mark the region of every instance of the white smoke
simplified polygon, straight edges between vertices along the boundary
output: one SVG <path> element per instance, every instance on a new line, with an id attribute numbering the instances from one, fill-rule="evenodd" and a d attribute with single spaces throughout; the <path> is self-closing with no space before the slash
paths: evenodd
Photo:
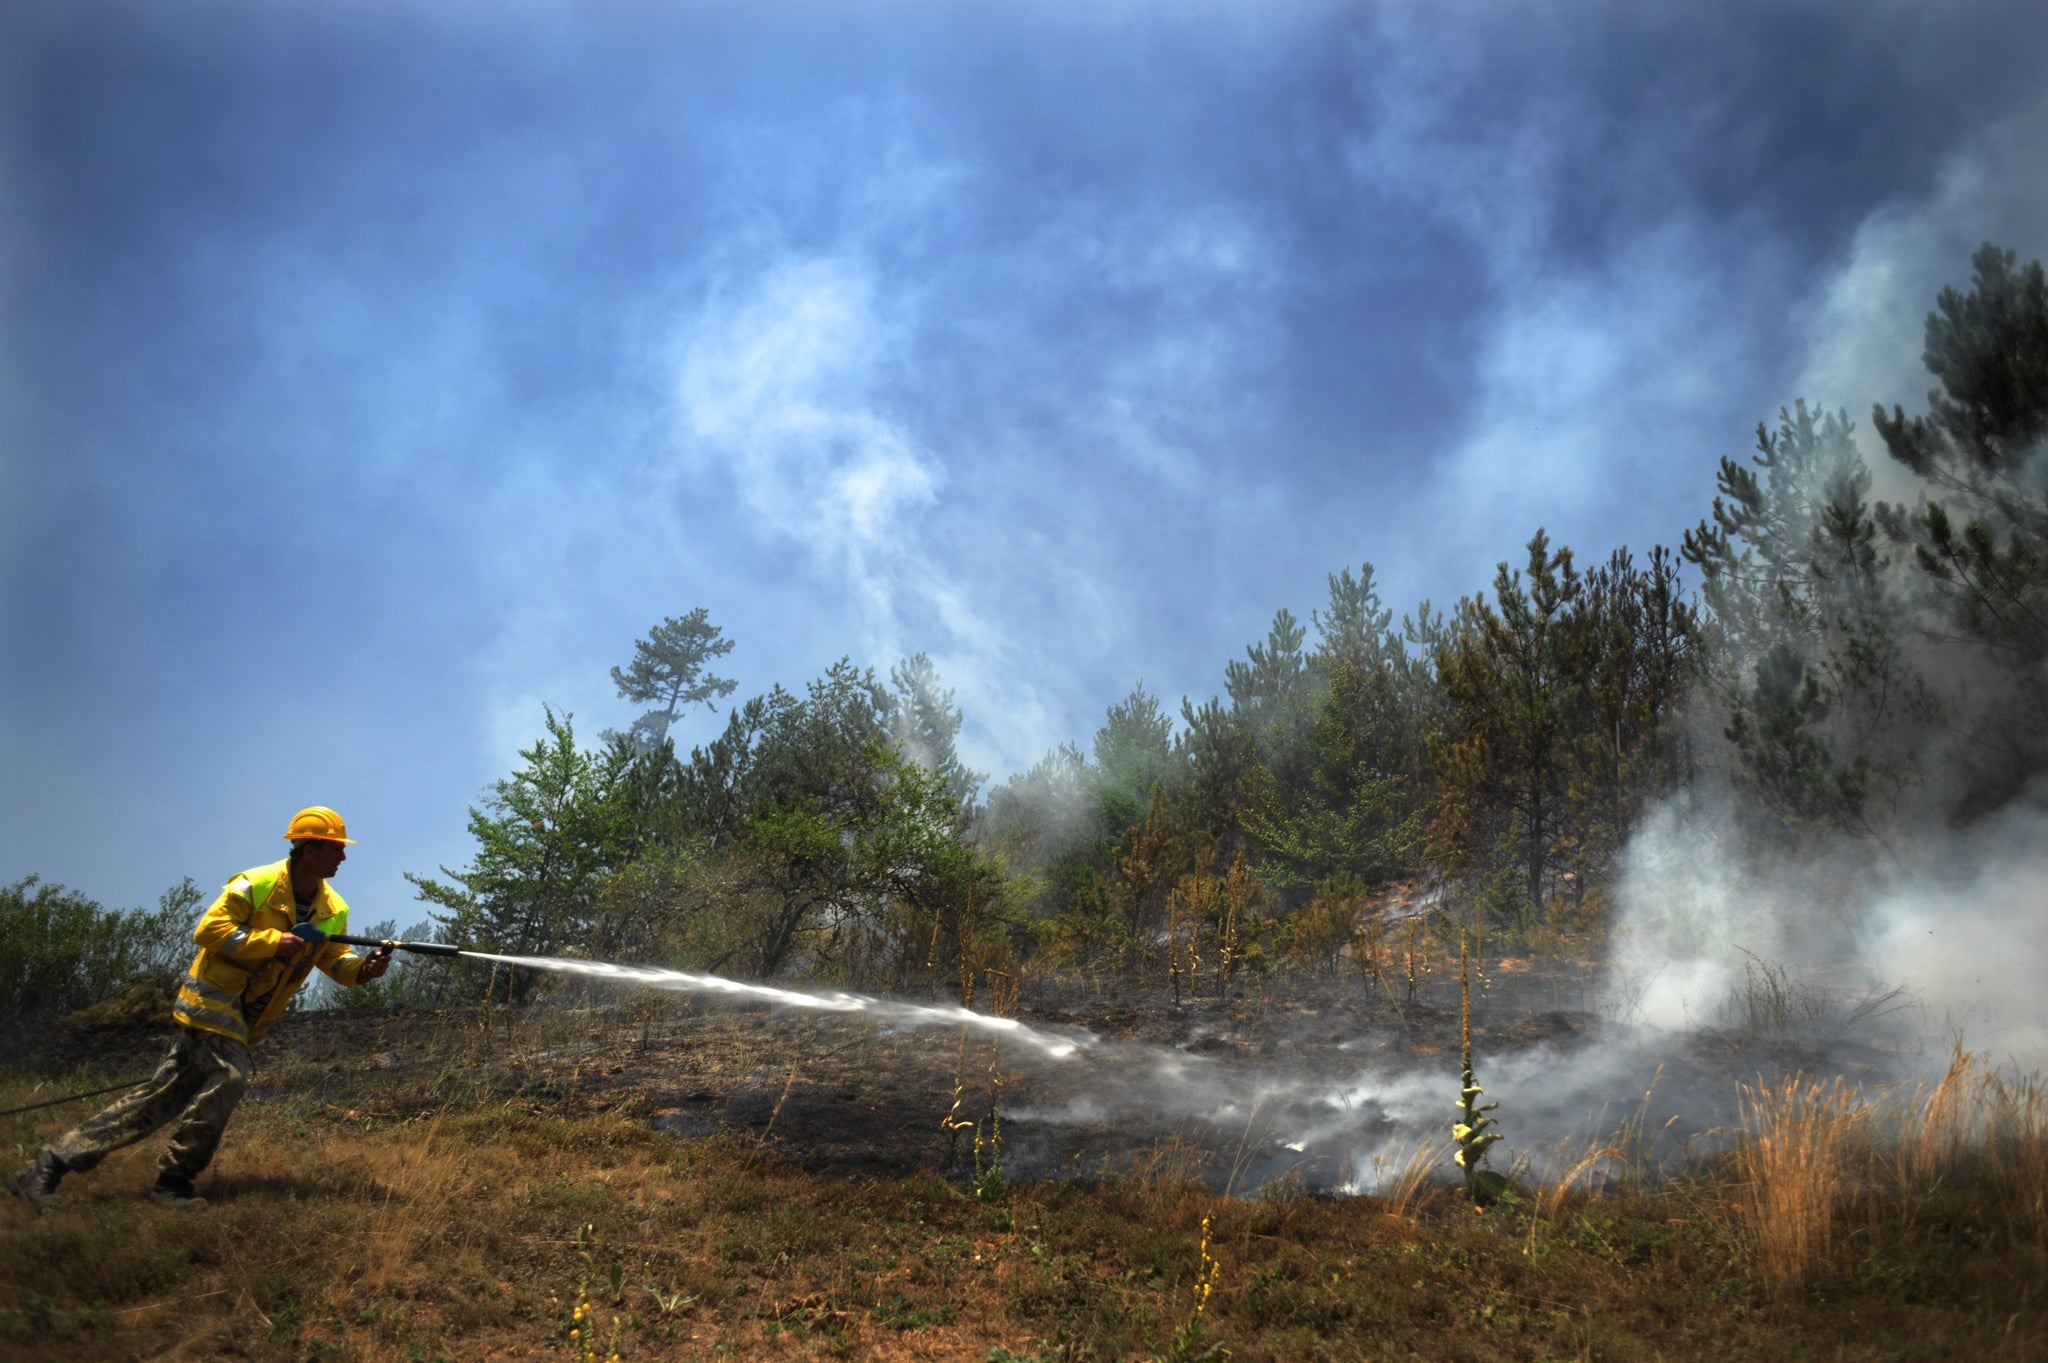
<path id="1" fill-rule="evenodd" d="M 1873 973 L 1913 991 L 1936 1041 L 1955 1035 L 1995 1063 L 2009 1062 L 2026 1071 L 2048 1068 L 2048 865 L 2048 809 L 2030 802 L 2011 808 L 1970 830 L 1942 836 L 1928 848 L 1913 872 L 1874 896 L 1869 906 L 1866 952 Z"/>
<path id="2" fill-rule="evenodd" d="M 1938 1073 L 1957 1041 L 1990 1062 L 2032 1070 L 2048 1065 L 2048 1010 L 2041 984 L 2048 966 L 2048 811 L 2028 801 L 1967 830 L 1924 830 L 1894 849 L 1842 835 L 1801 853 L 1760 857 L 1723 811 L 1707 817 L 1667 807 L 1649 818 L 1629 849 L 1610 959 L 1610 1011 L 1643 1031 L 1677 1035 L 1715 1027 L 1737 1031 L 1765 1026 L 1817 1050 L 1880 1047 L 1897 1079 Z"/>

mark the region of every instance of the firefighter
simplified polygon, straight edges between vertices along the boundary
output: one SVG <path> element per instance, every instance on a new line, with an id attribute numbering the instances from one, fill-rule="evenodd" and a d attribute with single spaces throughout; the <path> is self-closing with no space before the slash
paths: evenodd
<path id="1" fill-rule="evenodd" d="M 362 956 L 327 937 L 347 933 L 347 905 L 328 883 L 354 844 L 338 812 L 316 805 L 295 814 L 284 836 L 292 844 L 288 858 L 235 875 L 203 914 L 192 935 L 199 949 L 172 1007 L 177 1035 L 151 1079 L 57 1140 L 4 1180 L 8 1189 L 37 1211 L 46 1207 L 64 1174 L 91 1170 L 109 1154 L 176 1122 L 170 1145 L 160 1158 L 151 1200 L 182 1211 L 204 1208 L 193 1182 L 209 1163 L 251 1076 L 250 1048 L 282 1012 L 315 965 L 343 986 L 363 985 L 384 975 L 390 963 L 388 948 Z"/>

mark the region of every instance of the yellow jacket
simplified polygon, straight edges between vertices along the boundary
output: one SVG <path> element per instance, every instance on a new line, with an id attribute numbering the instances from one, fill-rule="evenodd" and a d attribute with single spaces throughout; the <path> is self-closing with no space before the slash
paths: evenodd
<path id="1" fill-rule="evenodd" d="M 234 876 L 202 916 L 192 934 L 199 949 L 180 990 L 172 1014 L 180 1024 L 253 1044 L 283 1010 L 316 964 L 340 984 L 356 985 L 364 959 L 341 943 L 325 942 L 288 965 L 276 957 L 280 946 L 300 920 L 290 882 L 289 858 Z M 348 908 L 342 897 L 323 882 L 304 919 L 327 933 L 346 933 Z"/>

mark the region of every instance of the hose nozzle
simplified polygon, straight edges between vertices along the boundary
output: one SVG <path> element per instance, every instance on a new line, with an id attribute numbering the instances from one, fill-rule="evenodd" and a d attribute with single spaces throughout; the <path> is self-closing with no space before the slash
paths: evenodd
<path id="1" fill-rule="evenodd" d="M 377 939 L 336 934 L 330 934 L 327 940 L 354 946 L 388 950 L 401 950 L 423 955 L 452 957 L 467 954 L 455 946 L 442 943 Z"/>

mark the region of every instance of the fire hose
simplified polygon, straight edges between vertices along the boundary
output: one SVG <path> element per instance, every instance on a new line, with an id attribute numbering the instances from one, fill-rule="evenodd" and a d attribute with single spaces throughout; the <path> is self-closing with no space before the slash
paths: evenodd
<path id="1" fill-rule="evenodd" d="M 145 1075 L 130 1080 L 100 1088 L 72 1094 L 67 1096 L 7 1109 L 0 1110 L 0 1116 L 9 1116 L 120 1090 L 136 1087 L 153 1076 Z"/>

